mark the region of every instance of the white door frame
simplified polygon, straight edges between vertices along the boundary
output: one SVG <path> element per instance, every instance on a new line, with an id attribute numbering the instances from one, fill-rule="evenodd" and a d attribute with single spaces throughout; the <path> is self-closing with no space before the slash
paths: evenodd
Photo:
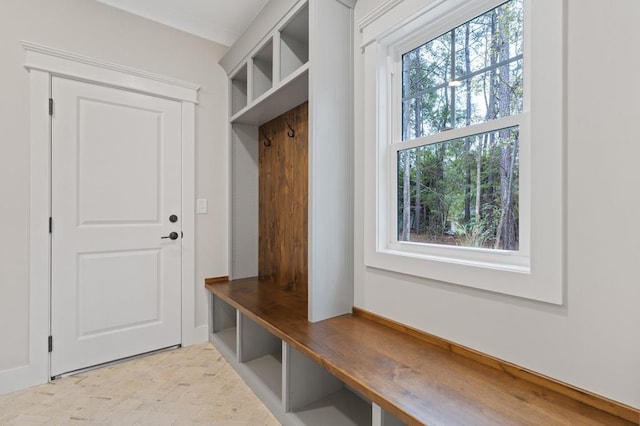
<path id="1" fill-rule="evenodd" d="M 25 67 L 30 73 L 30 237 L 29 319 L 29 364 L 11 371 L 2 377 L 11 381 L 10 388 L 17 389 L 48 382 L 50 375 L 49 357 L 47 341 L 50 331 L 50 286 L 51 248 L 48 222 L 51 214 L 51 121 L 49 114 L 49 100 L 51 93 L 51 75 L 59 76 L 171 99 L 182 103 L 182 229 L 184 233 L 182 267 L 182 345 L 186 346 L 206 340 L 208 331 L 195 326 L 195 116 L 195 108 L 199 86 L 195 84 L 27 42 L 20 42 L 25 51 Z"/>

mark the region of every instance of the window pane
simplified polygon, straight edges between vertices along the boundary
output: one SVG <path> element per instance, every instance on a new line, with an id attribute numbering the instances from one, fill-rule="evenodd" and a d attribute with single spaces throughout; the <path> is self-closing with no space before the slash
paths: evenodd
<path id="1" fill-rule="evenodd" d="M 460 86 L 450 89 L 454 91 L 456 109 L 455 120 L 455 127 L 462 127 L 516 114 L 522 113 L 522 59 L 504 65 L 493 71 L 488 71 L 460 81 Z"/>
<path id="2" fill-rule="evenodd" d="M 517 126 L 487 133 L 474 135 L 464 138 L 398 151 L 397 160 L 398 186 L 398 210 L 397 215 L 398 241 L 405 241 L 507 250 L 519 250 L 519 131 Z"/>
<path id="3" fill-rule="evenodd" d="M 509 58 L 514 58 L 523 54 L 523 4 L 522 0 L 513 0 L 471 20 L 455 29 L 456 75 L 458 77 L 485 69 L 493 63 L 499 62 Z"/>
<path id="4" fill-rule="evenodd" d="M 403 55 L 402 60 L 403 71 L 402 140 L 408 140 L 454 128 L 461 127 L 515 114 L 522 112 L 523 96 L 522 11 L 522 0 L 512 0 L 487 12 Z"/>
<path id="5" fill-rule="evenodd" d="M 451 78 L 451 57 L 450 40 L 451 36 L 449 32 L 411 51 L 406 53 L 402 56 L 403 70 L 403 97 L 409 97 L 413 95 L 436 87 L 447 83 Z"/>
<path id="6" fill-rule="evenodd" d="M 445 129 L 451 128 L 451 117 L 449 105 L 450 101 L 450 89 L 447 87 L 442 87 L 436 91 L 432 91 L 421 96 L 407 99 L 403 103 L 403 131 L 402 140 L 408 140 L 413 139 L 427 135 L 437 133 Z"/>

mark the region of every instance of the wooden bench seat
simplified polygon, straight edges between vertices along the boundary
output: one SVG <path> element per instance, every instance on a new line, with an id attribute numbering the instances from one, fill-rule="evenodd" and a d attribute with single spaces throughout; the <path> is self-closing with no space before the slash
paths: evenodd
<path id="1" fill-rule="evenodd" d="M 430 343 L 416 331 L 401 332 L 401 326 L 389 327 L 373 315 L 356 309 L 353 314 L 341 316 L 315 323 L 307 322 L 307 302 L 302 298 L 255 279 L 244 279 L 206 285 L 209 291 L 311 359 L 365 397 L 407 424 L 456 425 L 634 425 L 640 420 L 637 410 L 613 404 L 607 411 L 616 413 L 616 416 L 543 386 L 523 379 L 497 365 L 491 366 L 455 352 L 445 345 Z"/>

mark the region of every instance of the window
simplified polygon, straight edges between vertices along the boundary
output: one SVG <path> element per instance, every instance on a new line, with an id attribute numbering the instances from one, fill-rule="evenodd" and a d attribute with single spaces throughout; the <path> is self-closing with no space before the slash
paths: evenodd
<path id="1" fill-rule="evenodd" d="M 523 111 L 523 0 L 510 0 L 401 55 L 401 79 L 395 83 L 402 95 L 400 140 L 396 141 L 397 155 L 397 241 L 519 251 L 519 164 L 518 159 L 519 125 L 503 128 L 504 122 L 494 120 L 513 116 L 518 124 Z M 456 138 L 443 141 L 431 136 L 456 128 L 463 130 Z M 478 132 L 477 124 L 488 123 L 491 131 Z"/>
<path id="2" fill-rule="evenodd" d="M 364 260 L 369 267 L 553 303 L 562 303 L 564 264 L 564 38 L 564 0 L 402 0 L 387 8 L 381 8 L 361 21 L 363 60 L 362 142 L 364 153 Z"/>
<path id="3" fill-rule="evenodd" d="M 398 176 L 397 185 L 398 211 L 398 241 L 403 241 L 508 250 L 518 250 L 519 239 L 518 212 L 518 147 L 519 133 L 518 126 L 508 128 L 397 151 Z"/>

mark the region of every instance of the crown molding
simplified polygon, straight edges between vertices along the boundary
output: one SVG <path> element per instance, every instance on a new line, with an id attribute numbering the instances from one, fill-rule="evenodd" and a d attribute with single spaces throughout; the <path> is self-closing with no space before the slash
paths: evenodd
<path id="1" fill-rule="evenodd" d="M 387 0 L 381 4 L 359 20 L 358 19 L 357 25 L 360 32 L 366 27 L 378 19 L 403 1 L 404 0 Z"/>

